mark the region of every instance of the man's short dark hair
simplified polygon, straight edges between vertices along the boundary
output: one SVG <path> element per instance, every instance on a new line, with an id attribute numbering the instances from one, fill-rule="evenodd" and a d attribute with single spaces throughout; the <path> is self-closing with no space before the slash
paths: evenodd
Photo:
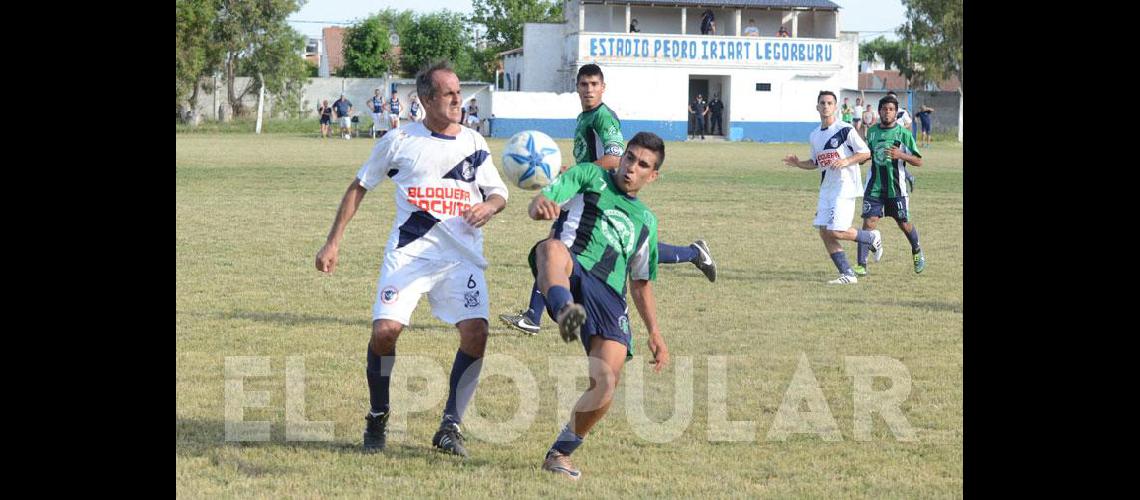
<path id="1" fill-rule="evenodd" d="M 596 64 L 591 63 L 583 66 L 579 69 L 576 78 L 576 82 L 581 80 L 582 76 L 599 76 L 599 79 L 604 82 L 604 75 L 600 67 Z"/>
<path id="2" fill-rule="evenodd" d="M 435 98 L 435 88 L 433 84 L 433 74 L 437 71 L 441 71 L 455 72 L 447 59 L 441 59 L 433 62 L 419 71 L 415 77 L 416 83 L 416 90 L 419 95 L 425 95 L 428 100 Z"/>
<path id="3" fill-rule="evenodd" d="M 821 90 L 817 96 L 817 103 L 819 100 L 819 98 L 825 95 L 829 95 L 833 97 L 833 100 L 838 100 L 836 94 L 830 91 L 826 90 Z"/>
<path id="4" fill-rule="evenodd" d="M 889 94 L 879 100 L 878 109 L 882 110 L 885 104 L 890 103 L 895 104 L 897 111 L 899 108 L 899 102 L 893 95 Z"/>
<path id="5" fill-rule="evenodd" d="M 657 135 L 651 132 L 644 132 L 639 132 L 630 139 L 626 146 L 627 151 L 634 146 L 642 147 L 654 152 L 657 156 L 657 162 L 653 169 L 659 170 L 665 159 L 665 146 L 663 140 Z"/>
<path id="6" fill-rule="evenodd" d="M 897 97 L 897 94 L 893 91 L 888 91 L 887 96 L 893 96 Z"/>

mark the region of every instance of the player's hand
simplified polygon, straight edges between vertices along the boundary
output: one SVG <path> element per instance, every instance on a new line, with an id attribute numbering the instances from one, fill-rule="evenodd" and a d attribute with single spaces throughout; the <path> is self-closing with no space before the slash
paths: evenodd
<path id="1" fill-rule="evenodd" d="M 462 216 L 467 223 L 477 228 L 481 227 L 489 221 L 495 213 L 495 210 L 484 202 L 475 205 L 463 212 Z"/>
<path id="2" fill-rule="evenodd" d="M 317 270 L 331 275 L 334 271 L 338 260 L 338 247 L 335 245 L 326 243 L 317 254 L 315 263 Z"/>
<path id="3" fill-rule="evenodd" d="M 850 164 L 850 160 L 847 158 L 840 158 L 840 159 L 833 161 L 829 167 L 829 168 L 834 169 L 838 169 L 846 167 Z"/>
<path id="4" fill-rule="evenodd" d="M 530 206 L 529 210 L 529 214 L 532 219 L 539 220 L 553 220 L 559 216 L 561 209 L 558 204 L 555 203 L 541 194 L 535 196 Z"/>
<path id="5" fill-rule="evenodd" d="M 670 358 L 668 348 L 663 338 L 660 333 L 651 333 L 648 340 L 648 348 L 655 358 L 650 363 L 655 365 L 654 372 L 659 373 L 668 365 Z"/>
<path id="6" fill-rule="evenodd" d="M 787 155 L 783 160 L 786 165 L 793 167 L 799 167 L 799 161 L 798 156 L 794 155 Z"/>
<path id="7" fill-rule="evenodd" d="M 900 148 L 896 146 L 893 146 L 887 150 L 886 153 L 890 158 L 896 160 L 902 158 L 902 153 Z"/>

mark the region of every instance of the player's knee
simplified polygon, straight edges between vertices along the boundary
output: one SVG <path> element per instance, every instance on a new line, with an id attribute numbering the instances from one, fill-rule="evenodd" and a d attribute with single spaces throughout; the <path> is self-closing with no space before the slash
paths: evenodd
<path id="1" fill-rule="evenodd" d="M 373 328 L 370 346 L 374 353 L 378 355 L 389 355 L 394 351 L 401 329 L 400 327 L 378 321 L 374 324 Z"/>
<path id="2" fill-rule="evenodd" d="M 488 335 L 488 326 L 486 321 L 482 319 L 473 319 L 460 322 L 457 326 L 459 330 L 460 336 L 461 350 L 470 355 L 477 357 L 483 357 Z"/>
<path id="3" fill-rule="evenodd" d="M 554 258 L 558 257 L 566 253 L 566 245 L 559 240 L 551 238 L 539 243 L 537 251 L 540 257 L 548 260 Z"/>

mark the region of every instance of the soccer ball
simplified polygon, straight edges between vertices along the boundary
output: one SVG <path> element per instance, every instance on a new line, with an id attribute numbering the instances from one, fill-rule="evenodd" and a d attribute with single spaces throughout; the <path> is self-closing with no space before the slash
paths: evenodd
<path id="1" fill-rule="evenodd" d="M 560 172 L 561 154 L 557 144 L 545 133 L 535 130 L 526 130 L 513 135 L 506 143 L 501 162 L 503 172 L 509 181 L 526 190 L 539 190 L 553 182 Z"/>

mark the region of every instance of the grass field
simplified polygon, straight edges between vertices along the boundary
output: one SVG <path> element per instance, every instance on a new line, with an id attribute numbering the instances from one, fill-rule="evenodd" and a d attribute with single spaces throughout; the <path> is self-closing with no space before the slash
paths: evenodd
<path id="1" fill-rule="evenodd" d="M 328 277 L 314 270 L 313 257 L 324 241 L 342 193 L 371 149 L 372 139 L 322 140 L 310 135 L 176 134 L 176 489 L 183 497 L 244 496 L 576 496 L 957 497 L 962 496 L 963 451 L 963 172 L 961 144 L 942 142 L 926 150 L 911 208 L 928 260 L 924 274 L 914 275 L 906 238 L 884 220 L 885 259 L 855 286 L 826 286 L 836 273 L 811 222 L 817 197 L 819 174 L 782 166 L 783 154 L 807 155 L 807 144 L 669 143 L 662 176 L 641 195 L 660 218 L 660 239 L 677 245 L 706 238 L 719 265 L 719 281 L 710 284 L 691 264 L 662 267 L 655 288 L 661 325 L 675 364 L 660 376 L 647 369 L 644 328 L 631 311 L 637 357 L 627 365 L 614 406 L 574 456 L 584 478 L 575 484 L 538 469 L 561 423 L 557 416 L 557 379 L 574 377 L 584 389 L 583 370 L 551 370 L 562 362 L 583 358 L 579 344 L 563 345 L 547 318 L 538 337 L 524 337 L 492 320 L 487 352 L 512 358 L 535 378 L 537 394 L 523 394 L 506 375 L 484 376 L 474 399 L 476 416 L 496 423 L 510 420 L 518 409 L 537 402 L 533 423 L 520 429 L 516 440 L 484 439 L 469 428 L 467 462 L 434 452 L 430 444 L 446 394 L 426 410 L 406 414 L 412 403 L 393 394 L 393 421 L 404 417 L 407 429 L 390 432 L 387 452 L 368 456 L 358 452 L 368 399 L 364 368 L 371 307 L 381 257 L 394 212 L 390 182 L 369 195 L 346 232 L 337 273 Z M 531 281 L 524 256 L 549 227 L 524 216 L 532 193 L 512 188 L 509 206 L 484 228 L 492 314 L 524 307 Z M 844 370 L 846 357 L 881 356 L 899 361 L 909 372 L 912 390 L 900 409 L 917 435 L 913 442 L 898 441 L 881 415 L 873 415 L 871 440 L 856 440 L 853 378 Z M 806 359 L 842 437 L 829 442 L 814 434 L 796 434 L 784 441 L 767 438 L 802 358 Z M 244 409 L 244 421 L 272 421 L 269 442 L 226 441 L 226 359 L 239 356 L 265 357 L 269 375 L 244 379 L 244 391 L 267 391 L 268 406 Z M 399 343 L 396 376 L 414 366 L 436 366 L 445 378 L 457 345 L 455 329 L 435 319 L 423 300 Z M 691 387 L 692 417 L 679 436 L 662 444 L 639 436 L 627 406 L 633 371 L 644 371 L 645 415 L 659 423 L 674 414 L 674 389 Z M 332 442 L 286 441 L 286 358 L 304 357 L 304 413 L 308 421 L 333 421 Z M 753 421 L 731 441 L 709 439 L 710 431 L 721 429 L 715 408 L 723 408 L 729 421 Z M 727 404 L 711 403 L 710 383 L 727 391 Z M 409 391 L 429 390 L 433 383 L 412 378 Z M 724 358 L 727 378 L 709 372 Z M 492 139 L 489 144 L 496 158 L 504 141 Z M 570 141 L 560 140 L 564 158 L 569 159 Z M 874 390 L 885 390 L 890 382 L 876 378 Z M 844 245 L 853 260 L 854 243 Z"/>

